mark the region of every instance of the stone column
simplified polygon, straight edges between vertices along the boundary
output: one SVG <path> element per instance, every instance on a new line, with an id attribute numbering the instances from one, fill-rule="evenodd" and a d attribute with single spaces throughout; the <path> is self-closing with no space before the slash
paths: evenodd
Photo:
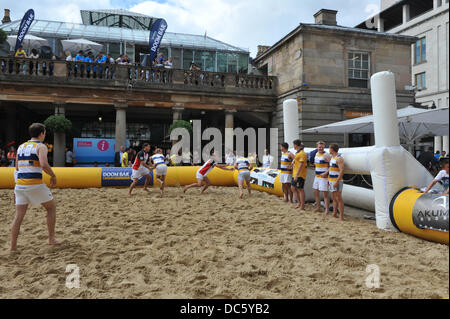
<path id="1" fill-rule="evenodd" d="M 182 107 L 174 107 L 172 108 L 173 114 L 173 122 L 180 120 L 182 120 L 182 115 L 184 108 Z"/>
<path id="2" fill-rule="evenodd" d="M 439 151 L 437 150 L 441 151 L 443 150 L 442 145 L 442 137 L 440 136 L 435 136 L 434 139 L 434 152 Z"/>
<path id="3" fill-rule="evenodd" d="M 5 124 L 6 134 L 6 143 L 13 142 L 11 141 L 16 141 L 16 147 L 19 145 L 17 139 L 17 111 L 15 106 L 11 105 L 10 107 L 5 107 L 6 113 L 6 120 Z"/>
<path id="4" fill-rule="evenodd" d="M 234 113 L 236 113 L 236 110 L 226 110 L 225 113 L 225 153 L 227 149 L 233 150 L 234 142 L 233 144 L 233 140 L 234 134 L 233 136 L 234 122 Z"/>
<path id="5" fill-rule="evenodd" d="M 407 23 L 410 19 L 410 5 L 408 4 L 404 4 L 402 8 L 402 18 L 403 16 L 402 22 L 403 24 Z"/>
<path id="6" fill-rule="evenodd" d="M 120 146 L 126 146 L 126 109 L 128 108 L 128 104 L 124 102 L 120 103 L 116 103 L 114 106 L 116 110 L 116 116 L 115 137 L 115 151 L 119 151 Z"/>
<path id="7" fill-rule="evenodd" d="M 382 19 L 378 14 L 377 25 L 377 31 L 380 32 L 384 32 L 384 19 Z"/>
<path id="8" fill-rule="evenodd" d="M 66 138 L 65 132 L 54 132 L 54 136 L 53 159 L 53 166 L 58 167 L 64 167 L 65 165 Z M 65 116 L 65 103 L 54 103 L 55 111 L 55 115 L 61 115 Z"/>
<path id="9" fill-rule="evenodd" d="M 442 139 L 443 140 L 442 147 L 442 151 L 445 151 L 446 153 L 446 157 L 449 156 L 449 136 L 447 135 L 448 136 L 443 136 Z"/>
<path id="10" fill-rule="evenodd" d="M 433 0 L 433 9 L 437 9 L 438 7 L 439 0 Z M 441 6 L 443 1 L 443 0 L 441 2 Z"/>

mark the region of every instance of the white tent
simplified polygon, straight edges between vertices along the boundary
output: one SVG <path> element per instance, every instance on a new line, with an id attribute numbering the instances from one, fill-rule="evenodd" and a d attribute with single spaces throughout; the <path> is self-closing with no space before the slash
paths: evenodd
<path id="1" fill-rule="evenodd" d="M 103 46 L 104 45 L 84 39 L 73 39 L 71 40 L 61 40 L 62 46 L 64 51 L 68 50 L 69 51 L 74 54 L 81 50 L 85 52 L 89 52 L 90 51 L 95 55 L 96 55 L 102 50 Z"/>
<path id="2" fill-rule="evenodd" d="M 42 46 L 48 46 L 48 41 L 45 39 L 28 34 L 23 38 L 22 45 L 24 49 L 29 50 L 34 49 L 32 48 L 38 49 Z M 16 44 L 17 36 L 15 35 L 11 35 L 7 37 L 7 42 L 9 43 L 11 50 L 14 50 Z"/>
<path id="3" fill-rule="evenodd" d="M 401 137 L 411 149 L 414 141 L 427 136 L 444 136 L 449 135 L 449 107 L 434 109 L 423 109 L 409 106 L 405 108 L 397 110 L 397 113 L 400 139 Z M 374 133 L 374 115 L 362 117 L 343 121 L 308 129 L 301 131 L 304 133 Z"/>

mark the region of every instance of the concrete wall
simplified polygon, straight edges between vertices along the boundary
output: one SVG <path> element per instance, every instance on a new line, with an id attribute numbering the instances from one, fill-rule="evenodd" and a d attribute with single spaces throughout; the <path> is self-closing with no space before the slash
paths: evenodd
<path id="1" fill-rule="evenodd" d="M 411 83 L 415 86 L 415 74 L 426 72 L 426 89 L 416 93 L 416 101 L 425 105 L 431 106 L 433 102 L 438 106 L 449 106 L 449 81 L 448 77 L 449 59 L 449 4 L 443 0 L 442 5 L 395 28 L 388 32 L 419 37 L 420 38 L 426 37 L 426 62 L 415 65 L 414 52 L 415 46 L 411 45 L 410 52 L 412 64 Z"/>

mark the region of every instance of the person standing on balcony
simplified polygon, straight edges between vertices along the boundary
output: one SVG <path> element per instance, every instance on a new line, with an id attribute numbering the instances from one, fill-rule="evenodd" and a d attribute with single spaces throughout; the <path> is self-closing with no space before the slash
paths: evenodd
<path id="1" fill-rule="evenodd" d="M 22 46 L 19 46 L 19 47 L 15 54 L 15 57 L 20 58 L 27 58 L 27 55 L 25 49 L 24 51 Z"/>
<path id="2" fill-rule="evenodd" d="M 164 67 L 168 69 L 171 69 L 173 66 L 173 58 L 171 57 L 170 56 L 166 62 L 164 62 Z"/>
<path id="3" fill-rule="evenodd" d="M 66 52 L 65 50 L 65 57 L 66 55 L 65 61 L 70 62 L 74 61 L 73 60 L 73 58 L 71 52 L 67 50 Z"/>

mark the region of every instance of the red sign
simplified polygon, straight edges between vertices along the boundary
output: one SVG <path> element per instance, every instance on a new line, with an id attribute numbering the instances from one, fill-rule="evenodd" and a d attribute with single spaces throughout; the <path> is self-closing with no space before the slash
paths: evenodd
<path id="1" fill-rule="evenodd" d="M 98 142 L 97 146 L 100 151 L 107 151 L 109 148 L 109 144 L 106 140 L 102 140 Z"/>
<path id="2" fill-rule="evenodd" d="M 92 147 L 92 142 L 90 141 L 78 141 L 77 144 L 78 147 Z"/>

